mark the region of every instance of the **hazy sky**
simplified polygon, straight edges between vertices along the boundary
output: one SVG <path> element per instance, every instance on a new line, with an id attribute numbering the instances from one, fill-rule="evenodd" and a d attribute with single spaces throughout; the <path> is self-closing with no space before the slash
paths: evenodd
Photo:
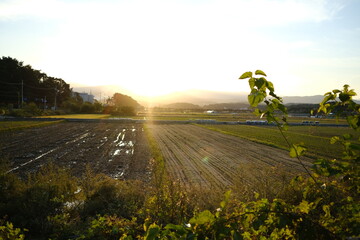
<path id="1" fill-rule="evenodd" d="M 0 0 L 0 56 L 10 56 L 41 70 L 51 76 L 61 78 L 71 84 L 98 85 L 115 84 L 139 94 L 154 95 L 189 89 L 199 89 L 249 92 L 247 82 L 236 79 L 245 71 L 263 70 L 274 84 L 277 93 L 282 96 L 322 94 L 335 88 L 340 88 L 346 83 L 360 93 L 360 0 L 195 0 L 66 0 Z"/>

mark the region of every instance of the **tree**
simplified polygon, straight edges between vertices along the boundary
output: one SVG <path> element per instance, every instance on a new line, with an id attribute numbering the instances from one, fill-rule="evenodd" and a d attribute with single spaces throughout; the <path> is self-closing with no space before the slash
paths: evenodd
<path id="1" fill-rule="evenodd" d="M 112 114 L 116 115 L 131 116 L 136 114 L 136 110 L 143 108 L 138 102 L 131 97 L 120 93 L 115 93 L 111 98 L 107 100 L 107 105 L 108 103 L 110 107 L 109 112 Z"/>
<path id="2" fill-rule="evenodd" d="M 11 104 L 18 107 L 22 106 L 23 102 L 28 103 L 33 102 L 39 107 L 44 108 L 45 103 L 50 106 L 59 105 L 71 96 L 71 90 L 69 84 L 60 78 L 51 77 L 39 70 L 35 70 L 29 65 L 24 66 L 24 63 L 10 57 L 2 57 L 0 60 L 0 84 L 1 88 L 0 93 L 0 104 L 6 105 Z"/>

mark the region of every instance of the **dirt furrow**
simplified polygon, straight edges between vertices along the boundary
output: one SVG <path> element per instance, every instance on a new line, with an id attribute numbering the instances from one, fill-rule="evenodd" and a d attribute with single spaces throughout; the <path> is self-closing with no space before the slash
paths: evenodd
<path id="1" fill-rule="evenodd" d="M 238 170 L 242 168 L 247 169 L 252 165 L 252 170 L 241 173 L 245 175 L 241 177 L 246 179 L 246 173 L 249 176 L 256 176 L 257 172 L 266 167 L 276 167 L 280 165 L 284 166 L 289 172 L 303 172 L 302 167 L 297 163 L 295 159 L 290 158 L 288 152 L 268 146 L 256 143 L 236 137 L 223 134 L 196 126 L 192 125 L 150 125 L 153 134 L 163 152 L 167 169 L 170 175 L 183 181 L 189 181 L 190 183 L 183 183 L 192 185 L 197 183 L 203 186 L 210 186 L 218 188 L 222 188 L 232 184 L 233 180 L 238 177 Z M 180 176 L 179 172 L 183 173 Z"/>

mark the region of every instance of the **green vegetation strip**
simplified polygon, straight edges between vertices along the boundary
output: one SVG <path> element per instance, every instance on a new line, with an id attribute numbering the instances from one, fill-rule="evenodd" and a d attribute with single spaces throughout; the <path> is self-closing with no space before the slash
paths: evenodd
<path id="1" fill-rule="evenodd" d="M 60 121 L 40 121 L 42 122 L 34 121 L 0 121 L 0 132 L 16 130 L 24 129 L 29 128 L 37 127 L 41 127 L 49 125 L 59 123 L 64 121 L 62 120 L 58 120 Z"/>
<path id="2" fill-rule="evenodd" d="M 39 118 L 62 118 L 69 119 L 67 118 L 78 119 L 101 119 L 108 118 L 111 116 L 108 114 L 69 114 L 67 115 L 58 115 L 46 116 L 36 117 Z"/>
<path id="3" fill-rule="evenodd" d="M 148 141 L 152 157 L 154 159 L 156 166 L 156 172 L 160 172 L 159 171 L 164 173 L 165 169 L 165 164 L 163 155 L 160 148 L 159 147 L 156 140 L 152 134 L 151 129 L 150 131 L 149 126 L 144 124 L 144 129 L 145 135 Z"/>
<path id="4" fill-rule="evenodd" d="M 351 129 L 347 128 L 331 127 L 310 127 L 304 126 L 302 127 L 289 127 L 289 130 L 285 134 L 288 140 L 292 143 L 304 143 L 308 150 L 307 156 L 313 158 L 340 158 L 342 155 L 342 148 L 337 144 L 329 145 L 330 137 L 334 135 L 340 135 L 351 132 Z M 243 138 L 255 142 L 283 149 L 289 149 L 285 140 L 277 128 L 271 127 L 240 125 L 197 125 L 199 126 L 226 134 Z"/>

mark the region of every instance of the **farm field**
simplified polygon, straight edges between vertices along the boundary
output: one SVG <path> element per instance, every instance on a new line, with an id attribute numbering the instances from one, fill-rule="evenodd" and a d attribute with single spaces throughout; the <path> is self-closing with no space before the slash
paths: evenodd
<path id="1" fill-rule="evenodd" d="M 174 179 L 186 186 L 197 186 L 203 188 L 222 189 L 233 184 L 242 169 L 247 169 L 241 173 L 249 176 L 241 175 L 245 182 L 250 179 L 260 171 L 265 168 L 280 168 L 285 169 L 290 173 L 299 173 L 304 171 L 295 159 L 290 158 L 287 151 L 256 143 L 237 137 L 228 135 L 193 125 L 172 125 L 148 125 L 148 129 L 151 131 L 159 146 L 163 154 L 166 168 L 169 175 Z M 310 159 L 305 159 L 308 166 Z"/>
<path id="2" fill-rule="evenodd" d="M 303 169 L 295 159 L 289 157 L 286 144 L 276 127 L 266 126 L 231 125 L 153 124 L 147 124 L 149 130 L 155 139 L 164 157 L 166 169 L 170 176 L 185 186 L 223 189 L 234 184 L 240 173 L 242 180 L 249 183 L 263 169 L 283 169 L 291 174 L 303 172 Z M 23 176 L 38 169 L 43 165 L 50 162 L 69 168 L 75 175 L 79 176 L 84 172 L 87 165 L 96 173 L 103 173 L 118 179 L 143 179 L 149 177 L 148 163 L 151 156 L 148 144 L 144 133 L 142 124 L 118 123 L 63 122 L 16 131 L 0 131 L 0 144 L 1 154 L 8 157 L 11 163 L 11 171 Z M 338 149 L 329 147 L 329 140 L 330 136 L 353 132 L 349 129 L 336 127 L 292 126 L 286 134 L 293 143 L 303 142 L 308 146 L 309 152 L 308 157 L 320 156 L 325 157 L 333 157 L 342 154 Z M 311 159 L 305 157 L 304 161 L 310 166 Z"/>
<path id="3" fill-rule="evenodd" d="M 5 131 L 14 130 L 18 130 L 28 128 L 36 127 L 40 127 L 61 122 L 62 121 L 40 121 L 42 122 L 34 121 L 0 121 L 0 132 Z"/>
<path id="4" fill-rule="evenodd" d="M 342 154 L 342 148 L 339 143 L 332 145 L 329 143 L 332 136 L 338 136 L 344 134 L 354 134 L 355 138 L 360 138 L 360 133 L 346 127 L 330 127 L 308 126 L 289 126 L 289 130 L 285 132 L 285 135 L 291 143 L 299 143 L 303 142 L 308 149 L 308 153 L 307 155 L 313 158 L 321 157 L 330 158 L 340 158 Z M 286 142 L 281 135 L 279 131 L 276 127 L 266 126 L 233 125 L 200 125 L 203 127 L 226 134 L 232 135 L 260 143 L 284 149 L 288 149 Z"/>
<path id="5" fill-rule="evenodd" d="M 143 133 L 142 125 L 105 123 L 79 123 L 61 122 L 61 123 L 49 125 L 44 127 L 27 129 L 19 131 L 8 131 L 0 132 L 0 148 L 1 155 L 7 157 L 11 164 L 10 171 L 23 176 L 28 173 L 36 171 L 43 165 L 47 163 L 52 163 L 69 168 L 75 176 L 79 176 L 84 172 L 87 165 L 96 173 L 104 173 L 114 178 L 121 179 L 128 178 L 143 179 L 148 176 L 148 163 L 150 155 L 146 139 Z"/>
<path id="6" fill-rule="evenodd" d="M 148 111 L 150 112 L 139 112 L 137 116 L 131 117 L 130 118 L 144 120 L 144 119 L 149 120 L 173 120 L 177 121 L 200 120 L 209 119 L 218 121 L 241 122 L 246 122 L 246 120 L 260 120 L 258 116 L 257 116 L 251 112 L 231 113 L 218 113 L 210 114 L 198 112 L 154 112 Z M 318 121 L 325 124 L 347 124 L 346 119 L 326 118 L 318 118 L 288 116 L 288 122 L 293 123 L 301 123 L 304 121 L 311 121 L 313 122 Z"/>

